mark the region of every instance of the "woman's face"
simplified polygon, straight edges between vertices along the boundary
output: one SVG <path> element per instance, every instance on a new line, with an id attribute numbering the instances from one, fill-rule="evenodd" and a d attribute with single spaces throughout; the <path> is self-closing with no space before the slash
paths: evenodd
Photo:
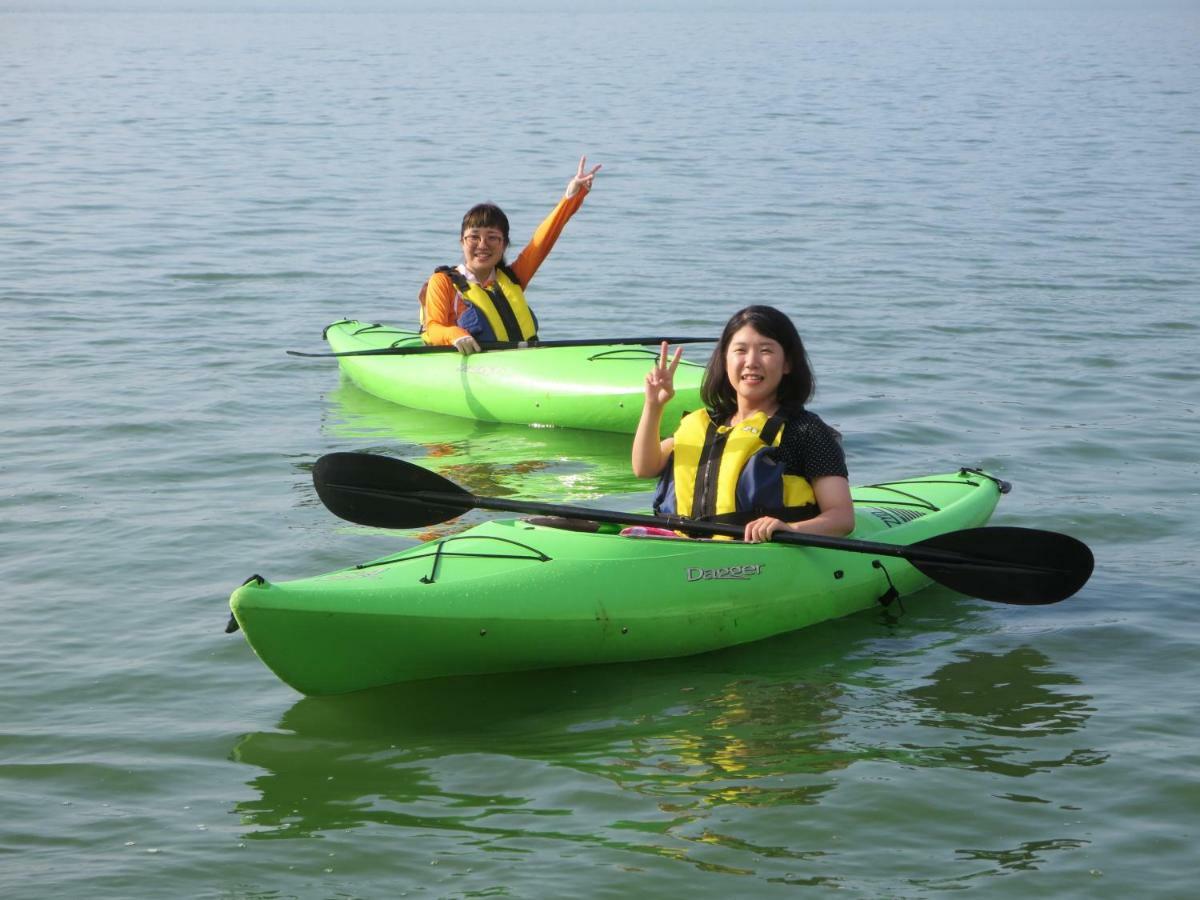
<path id="1" fill-rule="evenodd" d="M 479 277 L 487 276 L 501 260 L 506 249 L 503 233 L 499 229 L 488 227 L 470 227 L 463 233 L 461 241 L 466 266 Z"/>
<path id="2" fill-rule="evenodd" d="M 763 408 L 776 402 L 778 388 L 784 375 L 792 370 L 780 343 L 759 333 L 750 325 L 745 325 L 733 335 L 726 349 L 725 360 L 728 378 L 739 399 L 739 405 L 746 405 L 752 408 Z"/>

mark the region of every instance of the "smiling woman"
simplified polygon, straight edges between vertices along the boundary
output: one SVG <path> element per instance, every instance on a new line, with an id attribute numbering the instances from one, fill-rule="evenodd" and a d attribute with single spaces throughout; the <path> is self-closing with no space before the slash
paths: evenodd
<path id="1" fill-rule="evenodd" d="M 768 541 L 777 530 L 838 536 L 848 534 L 855 524 L 844 455 L 836 432 L 804 407 L 814 391 L 814 380 L 804 344 L 789 317 L 770 306 L 749 306 L 730 318 L 708 364 L 701 392 L 706 408 L 688 414 L 672 436 L 659 441 L 662 411 L 674 395 L 674 375 L 680 359 L 679 348 L 668 361 L 668 346 L 664 341 L 657 363 L 646 376 L 644 406 L 633 446 L 632 463 L 636 477 L 660 477 L 654 512 L 700 520 L 742 524 L 746 542 Z"/>
<path id="2" fill-rule="evenodd" d="M 456 347 L 463 355 L 481 351 L 480 342 L 533 340 L 537 335 L 537 320 L 527 303 L 523 292 L 553 247 L 567 221 L 578 210 L 592 186 L 600 165 L 586 169 L 586 157 L 581 157 L 576 174 L 569 181 L 563 197 L 510 267 L 504 257 L 510 242 L 508 218 L 499 207 L 488 202 L 477 205 L 465 214 L 460 231 L 462 262 L 457 265 L 439 267 L 419 291 L 422 334 L 426 344 Z"/>

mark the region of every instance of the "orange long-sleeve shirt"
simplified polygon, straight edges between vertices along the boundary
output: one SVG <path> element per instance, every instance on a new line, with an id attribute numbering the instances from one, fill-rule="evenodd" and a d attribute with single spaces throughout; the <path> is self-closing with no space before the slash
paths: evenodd
<path id="1" fill-rule="evenodd" d="M 469 333 L 457 324 L 468 304 L 457 291 L 449 275 L 443 272 L 435 272 L 423 286 L 419 295 L 424 307 L 423 339 L 428 345 L 447 346 Z M 527 287 L 533 276 L 549 254 L 567 222 L 580 207 L 589 189 L 583 188 L 570 198 L 564 197 L 539 226 L 530 240 L 510 267 L 524 291 Z M 473 282 L 475 277 L 466 269 L 466 277 Z M 489 280 L 483 287 L 491 285 Z"/>

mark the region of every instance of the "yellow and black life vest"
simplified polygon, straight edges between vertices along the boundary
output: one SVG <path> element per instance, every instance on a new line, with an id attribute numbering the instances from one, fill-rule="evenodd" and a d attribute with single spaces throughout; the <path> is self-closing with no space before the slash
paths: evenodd
<path id="1" fill-rule="evenodd" d="M 537 339 L 537 322 L 525 299 L 520 283 L 510 268 L 504 265 L 497 265 L 491 286 L 486 288 L 477 282 L 468 280 L 456 267 L 440 266 L 434 271 L 448 274 L 456 289 L 468 304 L 467 310 L 459 317 L 458 324 L 481 341 L 525 341 Z M 424 325 L 424 308 L 422 304 L 422 328 Z"/>
<path id="2" fill-rule="evenodd" d="M 785 473 L 785 465 L 777 453 L 787 422 L 786 418 L 758 413 L 734 426 L 716 425 L 706 410 L 701 409 L 686 415 L 675 434 L 674 450 L 661 478 L 654 508 L 656 513 L 696 519 L 743 524 L 767 514 L 788 521 L 798 521 L 813 517 L 820 512 L 812 486 L 806 478 Z"/>

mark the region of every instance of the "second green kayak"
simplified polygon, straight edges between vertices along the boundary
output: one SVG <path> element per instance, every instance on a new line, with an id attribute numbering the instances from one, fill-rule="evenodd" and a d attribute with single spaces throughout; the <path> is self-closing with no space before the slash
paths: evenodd
<path id="1" fill-rule="evenodd" d="M 644 380 L 658 353 L 657 348 L 625 344 L 576 347 L 536 347 L 512 350 L 493 350 L 464 357 L 457 352 L 385 355 L 341 356 L 338 361 L 343 373 L 366 392 L 403 406 L 485 421 L 634 433 L 642 410 Z M 378 324 L 344 321 L 329 325 L 324 335 L 334 353 L 424 346 L 419 334 Z M 673 433 L 684 413 L 699 408 L 703 366 L 684 360 L 675 374 L 676 395 L 663 415 L 663 434 Z"/>

